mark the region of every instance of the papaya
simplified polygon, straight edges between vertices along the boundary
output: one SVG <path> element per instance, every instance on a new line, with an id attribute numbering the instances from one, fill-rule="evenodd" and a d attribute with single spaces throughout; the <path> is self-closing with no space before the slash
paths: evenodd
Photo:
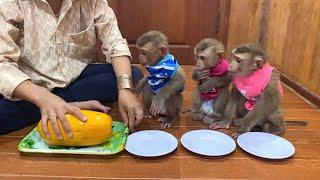
<path id="1" fill-rule="evenodd" d="M 108 115 L 100 112 L 85 110 L 80 111 L 87 117 L 87 121 L 83 122 L 78 119 L 74 116 L 70 114 L 66 114 L 66 117 L 70 125 L 73 135 L 70 139 L 64 131 L 60 121 L 57 122 L 63 137 L 62 141 L 57 138 L 51 125 L 48 121 L 48 130 L 50 134 L 50 139 L 44 133 L 41 126 L 41 122 L 38 123 L 37 129 L 40 135 L 47 144 L 53 146 L 89 146 L 96 145 L 104 143 L 111 137 L 112 133 L 112 118 Z"/>

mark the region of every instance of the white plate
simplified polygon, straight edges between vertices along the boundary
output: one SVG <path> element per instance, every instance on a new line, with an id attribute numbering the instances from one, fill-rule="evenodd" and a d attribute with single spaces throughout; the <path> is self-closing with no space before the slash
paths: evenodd
<path id="1" fill-rule="evenodd" d="M 241 135 L 237 138 L 237 142 L 242 149 L 247 152 L 256 156 L 269 159 L 282 159 L 287 158 L 291 156 L 295 153 L 295 149 L 293 145 L 290 142 L 283 138 L 272 134 L 260 132 L 250 132 Z"/>
<path id="2" fill-rule="evenodd" d="M 232 138 L 225 134 L 217 131 L 207 130 L 195 130 L 186 133 L 182 136 L 181 141 L 183 146 L 187 149 L 195 153 L 207 156 L 221 156 L 229 154 L 234 151 L 236 147 L 236 143 L 235 142 Z"/>
<path id="3" fill-rule="evenodd" d="M 178 145 L 178 142 L 176 138 L 172 135 L 168 133 L 163 131 L 153 130 L 147 130 L 143 131 L 140 131 L 132 134 L 128 136 L 128 137 L 125 149 L 132 154 L 139 156 L 146 157 L 155 157 L 164 155 L 168 154 L 176 149 Z"/>

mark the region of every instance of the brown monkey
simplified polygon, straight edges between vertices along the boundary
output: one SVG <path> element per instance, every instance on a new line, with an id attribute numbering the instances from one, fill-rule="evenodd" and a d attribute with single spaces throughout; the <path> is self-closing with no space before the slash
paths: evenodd
<path id="1" fill-rule="evenodd" d="M 139 60 L 141 65 L 146 66 L 149 75 L 141 80 L 136 88 L 136 93 L 138 94 L 142 93 L 143 105 L 145 116 L 149 116 L 152 115 L 157 118 L 160 123 L 161 121 L 161 129 L 165 129 L 171 126 L 171 125 L 179 116 L 181 110 L 183 98 L 181 93 L 184 88 L 185 80 L 184 72 L 173 55 L 169 54 L 168 41 L 166 36 L 162 33 L 158 31 L 149 31 L 138 38 L 137 42 L 137 46 L 139 50 Z"/>
<path id="2" fill-rule="evenodd" d="M 269 132 L 275 134 L 280 134 L 284 133 L 285 129 L 283 118 L 280 109 L 280 99 L 282 92 L 279 73 L 267 63 L 267 56 L 265 51 L 255 44 L 245 44 L 239 46 L 232 51 L 232 60 L 228 70 L 234 73 L 233 80 L 233 86 L 230 99 L 228 102 L 225 112 L 225 117 L 222 121 L 214 123 L 210 127 L 214 129 L 223 128 L 228 128 L 233 120 L 236 126 L 240 126 L 239 131 L 231 136 L 235 137 L 243 133 L 251 131 L 253 127 L 257 126 L 261 127 L 263 132 Z"/>
<path id="3" fill-rule="evenodd" d="M 228 61 L 224 57 L 224 51 L 225 53 L 224 45 L 216 39 L 206 38 L 199 42 L 196 46 L 194 50 L 195 57 L 196 61 L 196 67 L 194 71 L 192 76 L 194 80 L 198 82 L 198 88 L 195 89 L 193 93 L 193 103 L 191 112 L 194 120 L 201 120 L 205 123 L 210 125 L 214 122 L 222 119 L 226 105 L 228 101 L 229 95 L 228 87 L 232 80 L 232 76 L 228 72 Z"/>

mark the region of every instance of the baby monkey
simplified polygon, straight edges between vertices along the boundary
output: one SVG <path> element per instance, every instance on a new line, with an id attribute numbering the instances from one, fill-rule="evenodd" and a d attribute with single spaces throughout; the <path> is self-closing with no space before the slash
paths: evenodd
<path id="1" fill-rule="evenodd" d="M 285 126 L 280 109 L 280 99 L 282 92 L 279 73 L 271 66 L 267 62 L 267 53 L 256 44 L 245 44 L 239 46 L 232 51 L 232 61 L 229 67 L 229 71 L 234 73 L 233 80 L 233 86 L 230 99 L 228 102 L 225 112 L 225 118 L 219 122 L 213 123 L 210 127 L 214 129 L 223 128 L 228 128 L 232 121 L 233 121 L 236 126 L 240 126 L 238 132 L 231 135 L 237 138 L 240 134 L 251 131 L 253 127 L 257 126 L 262 128 L 262 131 L 277 134 L 282 134 L 285 130 Z"/>
<path id="2" fill-rule="evenodd" d="M 138 38 L 136 43 L 139 50 L 139 61 L 141 65 L 145 66 L 148 72 L 148 76 L 144 77 L 139 83 L 136 88 L 136 94 L 142 94 L 143 105 L 145 116 L 151 118 L 151 115 L 158 119 L 161 124 L 161 129 L 165 129 L 170 127 L 174 121 L 178 119 L 181 109 L 183 100 L 182 93 L 185 83 L 185 77 L 184 72 L 173 55 L 169 54 L 168 41 L 166 36 L 162 33 L 158 31 L 149 31 Z"/>
<path id="3" fill-rule="evenodd" d="M 192 76 L 193 80 L 197 81 L 197 87 L 193 93 L 193 103 L 191 111 L 194 120 L 200 120 L 209 125 L 210 125 L 216 121 L 220 121 L 223 117 L 224 111 L 229 98 L 229 94 L 228 87 L 232 80 L 232 75 L 228 73 L 228 67 L 229 63 L 224 57 L 225 49 L 223 44 L 217 40 L 210 38 L 206 38 L 199 42 L 196 46 L 194 50 L 196 65 Z"/>

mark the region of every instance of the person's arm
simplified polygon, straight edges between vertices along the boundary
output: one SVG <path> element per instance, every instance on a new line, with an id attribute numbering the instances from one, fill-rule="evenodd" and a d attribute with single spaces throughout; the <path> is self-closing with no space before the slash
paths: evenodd
<path id="1" fill-rule="evenodd" d="M 13 97 L 13 93 L 17 86 L 26 80 L 31 79 L 27 75 L 20 71 L 17 64 L 20 56 L 20 49 L 16 43 L 19 38 L 20 29 L 19 28 L 23 22 L 23 19 L 18 5 L 13 1 L 2 1 L 0 4 L 0 93 L 7 98 L 12 99 Z"/>
<path id="2" fill-rule="evenodd" d="M 0 93 L 10 99 L 24 99 L 40 107 L 42 127 L 47 136 L 49 136 L 47 128 L 47 123 L 49 119 L 53 127 L 58 138 L 62 138 L 60 130 L 57 124 L 57 119 L 59 119 L 63 126 L 68 136 L 72 136 L 72 132 L 66 119 L 65 113 L 69 112 L 85 122 L 86 117 L 81 113 L 79 108 L 84 107 L 95 109 L 107 112 L 107 108 L 96 102 L 73 103 L 67 103 L 59 97 L 53 94 L 46 89 L 34 84 L 30 81 L 30 77 L 23 73 L 18 67 L 18 61 L 20 57 L 20 49 L 16 43 L 19 37 L 20 30 L 19 28 L 23 22 L 23 18 L 19 6 L 13 1 L 1 1 L 0 4 Z"/>
<path id="3" fill-rule="evenodd" d="M 129 125 L 130 131 L 134 131 L 135 126 L 137 126 L 141 121 L 143 117 L 143 113 L 142 106 L 135 94 L 134 94 L 132 89 L 121 89 L 121 87 L 119 87 L 119 96 L 118 100 L 119 110 L 124 121 L 126 125 Z M 123 56 L 121 57 L 113 57 L 112 62 L 117 79 L 123 75 L 127 75 L 131 76 L 131 68 L 130 61 L 128 57 Z"/>
<path id="4" fill-rule="evenodd" d="M 98 37 L 102 43 L 102 51 L 106 56 L 107 61 L 112 63 L 117 79 L 118 79 L 124 76 L 128 76 L 132 78 L 130 58 L 131 58 L 131 54 L 126 40 L 122 37 L 114 11 L 110 8 L 106 0 L 96 0 L 95 3 L 95 25 L 97 32 Z M 120 112 L 125 123 L 129 126 L 130 130 L 134 131 L 134 127 L 138 125 L 141 121 L 143 116 L 143 111 L 140 103 L 135 95 L 132 90 L 124 89 L 123 90 L 120 86 L 118 103 Z"/>

